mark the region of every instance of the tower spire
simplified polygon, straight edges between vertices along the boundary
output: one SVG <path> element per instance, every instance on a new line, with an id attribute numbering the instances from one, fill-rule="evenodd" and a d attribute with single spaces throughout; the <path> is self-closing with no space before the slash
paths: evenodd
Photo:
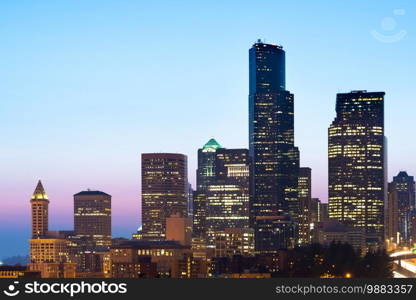
<path id="1" fill-rule="evenodd" d="M 35 200 L 48 200 L 48 197 L 42 184 L 41 180 L 39 180 L 35 189 L 34 193 L 32 195 L 32 199 Z"/>

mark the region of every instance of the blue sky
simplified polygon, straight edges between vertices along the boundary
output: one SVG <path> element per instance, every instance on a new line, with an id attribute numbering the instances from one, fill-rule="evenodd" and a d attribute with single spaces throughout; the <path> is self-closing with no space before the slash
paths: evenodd
<path id="1" fill-rule="evenodd" d="M 284 45 L 287 59 L 287 87 L 295 96 L 296 142 L 301 152 L 301 165 L 311 167 L 313 171 L 313 195 L 327 201 L 327 128 L 335 115 L 335 93 L 359 89 L 386 92 L 386 133 L 388 138 L 389 179 L 401 169 L 416 175 L 414 130 L 415 92 L 416 4 L 412 1 L 200 1 L 112 1 L 101 0 L 43 1 L 21 1 L 5 0 L 0 2 L 0 126 L 1 145 L 0 189 L 5 209 L 1 211 L 0 239 L 10 241 L 10 245 L 0 247 L 0 258 L 26 252 L 29 235 L 29 199 L 38 179 L 42 179 L 51 200 L 50 229 L 72 228 L 72 195 L 85 188 L 100 189 L 113 195 L 113 228 L 115 236 L 128 236 L 139 225 L 140 211 L 140 152 L 179 152 L 189 155 L 190 182 L 194 182 L 197 149 L 214 136 L 224 147 L 248 147 L 248 50 L 257 38 Z M 398 41 L 386 43 L 392 37 Z"/>

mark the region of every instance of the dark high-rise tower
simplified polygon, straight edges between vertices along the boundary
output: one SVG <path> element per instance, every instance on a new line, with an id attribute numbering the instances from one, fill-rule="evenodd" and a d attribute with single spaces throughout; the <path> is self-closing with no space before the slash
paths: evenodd
<path id="1" fill-rule="evenodd" d="M 215 139 L 210 139 L 198 152 L 197 187 L 194 198 L 194 206 L 193 227 L 194 237 L 205 238 L 210 246 L 213 246 L 215 237 L 219 233 L 230 228 L 234 228 L 249 229 L 249 214 L 250 210 L 249 199 L 249 167 L 250 161 L 249 154 L 247 149 L 226 149 L 220 146 Z"/>
<path id="2" fill-rule="evenodd" d="M 214 139 L 210 139 L 201 149 L 198 149 L 198 168 L 196 172 L 196 177 L 197 189 L 194 194 L 193 201 L 193 235 L 196 237 L 205 237 L 206 229 L 206 193 L 209 185 L 215 182 L 215 175 L 216 169 L 215 167 L 216 153 L 218 149 L 222 149 L 221 145 Z"/>
<path id="3" fill-rule="evenodd" d="M 392 241 L 404 245 L 409 246 L 410 244 L 412 227 L 411 224 L 411 216 L 415 206 L 415 184 L 414 177 L 409 175 L 404 171 L 400 171 L 397 176 L 393 177 L 393 181 L 388 184 L 388 204 L 386 214 L 387 212 L 387 238 Z"/>
<path id="4" fill-rule="evenodd" d="M 329 184 L 329 217 L 343 222 L 347 222 L 366 231 L 367 246 L 377 246 L 384 242 L 384 206 L 386 195 L 385 153 L 384 120 L 384 92 L 352 91 L 354 92 L 338 94 L 336 102 L 336 117 L 329 128 L 328 150 Z"/>
<path id="5" fill-rule="evenodd" d="M 166 218 L 176 215 L 183 217 L 187 217 L 187 198 L 188 190 L 187 167 L 187 158 L 184 154 L 161 153 L 148 153 L 142 155 L 142 227 L 143 239 L 154 241 L 166 240 Z"/>
<path id="6" fill-rule="evenodd" d="M 251 175 L 252 179 L 251 193 L 252 213 L 252 225 L 255 229 L 256 251 L 263 252 L 273 252 L 280 248 L 288 246 L 290 242 L 286 235 L 284 239 L 278 236 L 283 230 L 276 228 L 281 225 L 278 221 L 283 214 L 289 214 L 296 220 L 299 214 L 299 204 L 297 194 L 299 163 L 299 151 L 294 145 L 294 95 L 285 90 L 285 52 L 281 46 L 262 43 L 259 39 L 249 51 L 249 140 L 250 154 L 252 161 Z"/>
<path id="7" fill-rule="evenodd" d="M 32 228 L 32 239 L 41 238 L 46 236 L 48 231 L 48 208 L 49 202 L 48 197 L 46 193 L 40 180 L 39 180 L 36 187 L 31 199 Z"/>
<path id="8" fill-rule="evenodd" d="M 103 192 L 87 190 L 78 193 L 74 195 L 74 229 L 76 237 L 79 239 L 79 246 L 87 250 L 94 250 L 108 248 L 111 244 L 111 196 Z"/>

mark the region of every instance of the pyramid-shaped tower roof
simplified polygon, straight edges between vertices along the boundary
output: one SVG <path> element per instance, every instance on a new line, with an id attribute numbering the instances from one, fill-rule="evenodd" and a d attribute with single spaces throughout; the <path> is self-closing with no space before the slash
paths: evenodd
<path id="1" fill-rule="evenodd" d="M 408 177 L 408 175 L 406 171 L 400 171 L 397 176 L 398 177 Z"/>
<path id="2" fill-rule="evenodd" d="M 211 138 L 202 148 L 204 152 L 214 152 L 218 149 L 224 148 L 213 138 Z"/>
<path id="3" fill-rule="evenodd" d="M 43 186 L 41 182 L 41 180 L 39 180 L 36 187 L 34 192 L 32 196 L 32 200 L 48 200 L 48 197 Z"/>

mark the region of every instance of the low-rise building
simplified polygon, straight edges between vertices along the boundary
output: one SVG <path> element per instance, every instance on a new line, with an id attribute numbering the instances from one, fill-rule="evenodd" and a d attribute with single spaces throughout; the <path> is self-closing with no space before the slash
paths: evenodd
<path id="1" fill-rule="evenodd" d="M 0 278 L 40 278 L 42 274 L 38 271 L 29 271 L 26 266 L 15 266 L 1 265 L 0 268 Z"/>
<path id="2" fill-rule="evenodd" d="M 206 266 L 202 258 L 193 258 L 191 246 L 184 246 L 175 241 L 130 241 L 120 245 L 112 246 L 110 250 L 111 256 L 111 272 L 113 277 L 170 277 L 175 278 L 188 277 L 206 277 Z M 148 270 L 153 271 L 154 265 L 156 269 L 155 275 Z"/>
<path id="3" fill-rule="evenodd" d="M 64 239 L 39 238 L 30 240 L 30 262 L 28 266 L 30 271 L 37 271 L 41 272 L 41 278 L 75 278 L 76 268 L 76 264 L 71 261 L 68 246 L 68 240 Z"/>
<path id="4" fill-rule="evenodd" d="M 348 224 L 342 223 L 336 220 L 332 220 L 325 222 L 318 222 L 318 242 L 324 245 L 328 245 L 333 242 L 337 242 L 346 243 L 350 244 L 355 250 L 363 254 L 367 251 L 366 240 L 366 236 L 365 231 L 361 229 Z"/>

